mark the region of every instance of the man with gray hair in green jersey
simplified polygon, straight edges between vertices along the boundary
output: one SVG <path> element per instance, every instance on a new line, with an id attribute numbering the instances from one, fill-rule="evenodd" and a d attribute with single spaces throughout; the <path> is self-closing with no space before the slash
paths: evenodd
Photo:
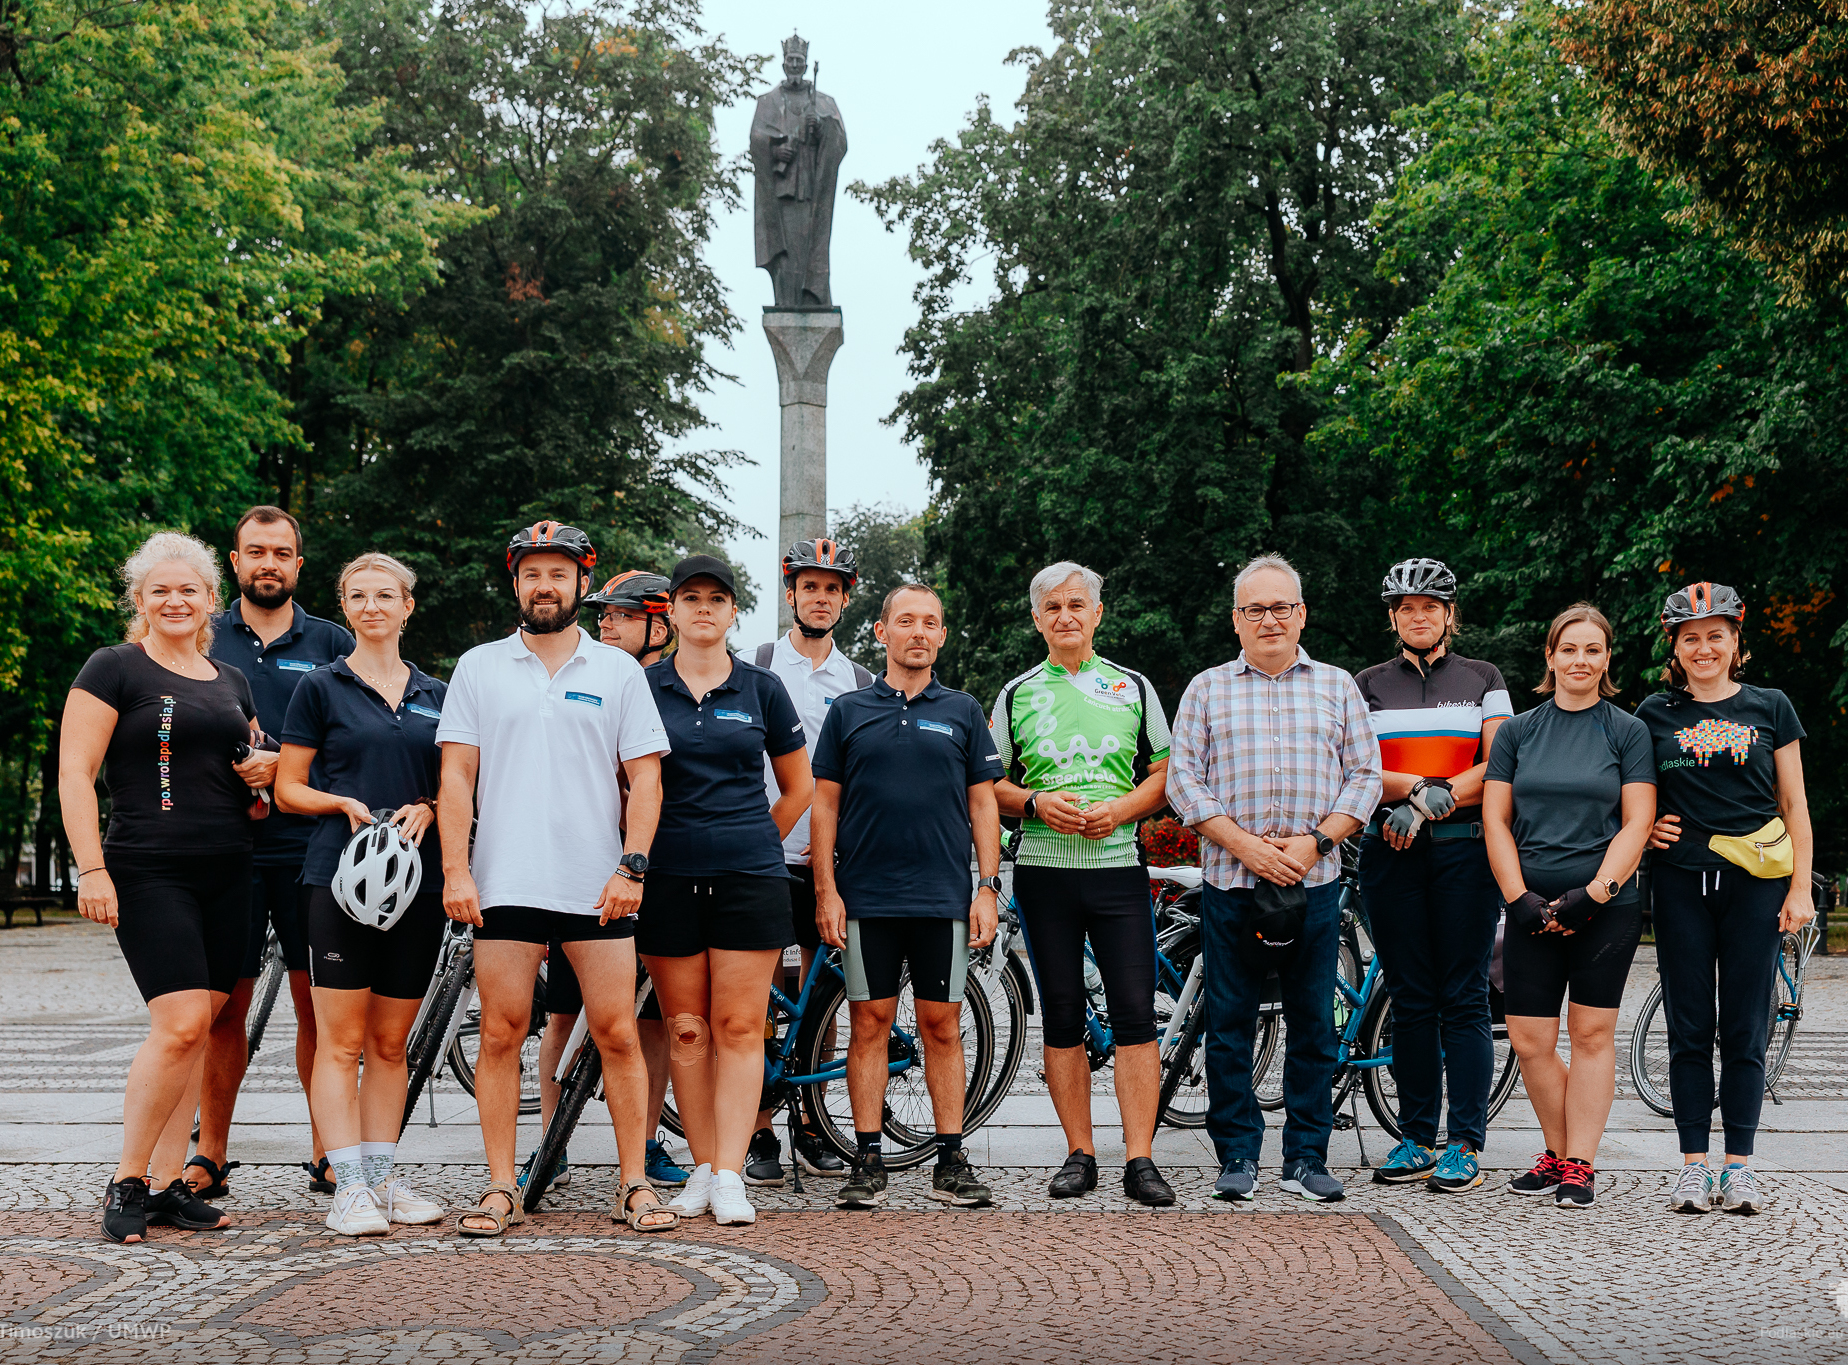
<path id="1" fill-rule="evenodd" d="M 1031 619 L 1046 642 L 1048 658 L 1002 688 L 989 725 L 1008 775 L 995 785 L 1000 814 L 1021 819 L 1023 832 L 1013 885 L 1041 997 L 1045 1075 L 1070 1154 L 1049 1187 L 1053 1199 L 1083 1195 L 1097 1185 L 1097 1162 L 1091 1122 L 1090 1067 L 1085 1048 L 1085 943 L 1088 935 L 1102 977 L 1116 1046 L 1114 1071 L 1125 1145 L 1124 1189 L 1131 1199 L 1153 1206 L 1172 1205 L 1175 1195 L 1151 1159 L 1159 1104 L 1160 1075 L 1153 1007 L 1157 967 L 1147 879 L 1136 845 L 1135 826 L 1162 806 L 1169 745 L 1168 722 L 1147 679 L 1096 654 L 1092 640 L 1103 615 L 1101 576 L 1076 562 L 1058 562 L 1038 572 L 1030 586 Z"/>

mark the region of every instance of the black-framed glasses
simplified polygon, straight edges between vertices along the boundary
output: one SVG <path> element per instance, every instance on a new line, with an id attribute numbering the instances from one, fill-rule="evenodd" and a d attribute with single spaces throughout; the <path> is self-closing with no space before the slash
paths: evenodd
<path id="1" fill-rule="evenodd" d="M 1279 622 L 1287 620 L 1302 604 L 1301 602 L 1286 602 L 1264 605 L 1253 605 L 1235 608 L 1248 622 L 1260 622 L 1268 615 Z"/>

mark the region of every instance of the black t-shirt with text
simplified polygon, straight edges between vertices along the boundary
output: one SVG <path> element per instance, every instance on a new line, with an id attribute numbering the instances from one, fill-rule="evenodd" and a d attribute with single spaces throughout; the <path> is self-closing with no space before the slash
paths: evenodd
<path id="1" fill-rule="evenodd" d="M 139 644 L 122 644 L 95 651 L 72 684 L 116 709 L 118 716 L 105 757 L 104 776 L 112 803 L 105 848 L 129 852 L 197 854 L 248 851 L 251 847 L 250 790 L 233 769 L 235 746 L 250 739 L 250 721 L 256 713 L 248 680 L 235 667 L 214 661 L 218 676 L 212 682 L 185 677 L 158 665 Z"/>
<path id="2" fill-rule="evenodd" d="M 1694 869 L 1723 867 L 1727 862 L 1707 846 L 1710 835 L 1741 836 L 1757 830 L 1778 815 L 1774 751 L 1806 736 L 1788 698 L 1782 691 L 1743 684 L 1735 695 L 1719 702 L 1700 702 L 1683 690 L 1667 690 L 1644 699 L 1635 713 L 1649 730 L 1657 772 L 1658 814 L 1675 814 L 1681 819 L 1681 839 L 1653 855 L 1675 866 Z"/>

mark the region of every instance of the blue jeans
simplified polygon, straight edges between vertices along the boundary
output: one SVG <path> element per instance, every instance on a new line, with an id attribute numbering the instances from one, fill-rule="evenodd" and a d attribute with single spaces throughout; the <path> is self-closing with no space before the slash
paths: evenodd
<path id="1" fill-rule="evenodd" d="M 1270 964 L 1255 957 L 1266 950 L 1250 948 L 1255 892 L 1250 889 L 1220 889 L 1209 884 L 1202 889 L 1207 1025 L 1205 1060 L 1209 1102 L 1206 1129 L 1222 1166 L 1231 1159 L 1259 1159 L 1266 1125 L 1253 1090 L 1251 1067 L 1256 1023 Z M 1283 1080 L 1286 1119 L 1282 1139 L 1283 1162 L 1308 1157 L 1325 1164 L 1332 1117 L 1331 1079 L 1337 1052 L 1333 1007 L 1340 919 L 1340 883 L 1336 881 L 1310 888 L 1304 927 L 1297 948 L 1279 970 L 1287 1043 Z"/>
<path id="2" fill-rule="evenodd" d="M 1483 840 L 1419 838 L 1410 848 L 1395 851 L 1382 837 L 1368 836 L 1363 842 L 1359 871 L 1364 906 L 1392 1002 L 1392 1073 L 1398 1089 L 1404 1136 L 1421 1145 L 1435 1147 L 1447 1076 L 1449 1095 L 1447 1138 L 1481 1152 L 1485 1141 L 1488 1097 L 1495 1077 L 1488 976 L 1499 904 Z"/>

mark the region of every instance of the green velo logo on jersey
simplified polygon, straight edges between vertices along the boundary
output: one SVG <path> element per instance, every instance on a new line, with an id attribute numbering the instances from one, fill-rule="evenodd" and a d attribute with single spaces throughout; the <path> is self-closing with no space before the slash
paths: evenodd
<path id="1" fill-rule="evenodd" d="M 1037 681 L 1028 704 L 1028 714 L 1022 717 L 1024 766 L 1032 773 L 1034 786 L 1093 789 L 1097 800 L 1133 787 L 1133 751 L 1138 691 L 1130 679 L 1093 668 Z"/>

